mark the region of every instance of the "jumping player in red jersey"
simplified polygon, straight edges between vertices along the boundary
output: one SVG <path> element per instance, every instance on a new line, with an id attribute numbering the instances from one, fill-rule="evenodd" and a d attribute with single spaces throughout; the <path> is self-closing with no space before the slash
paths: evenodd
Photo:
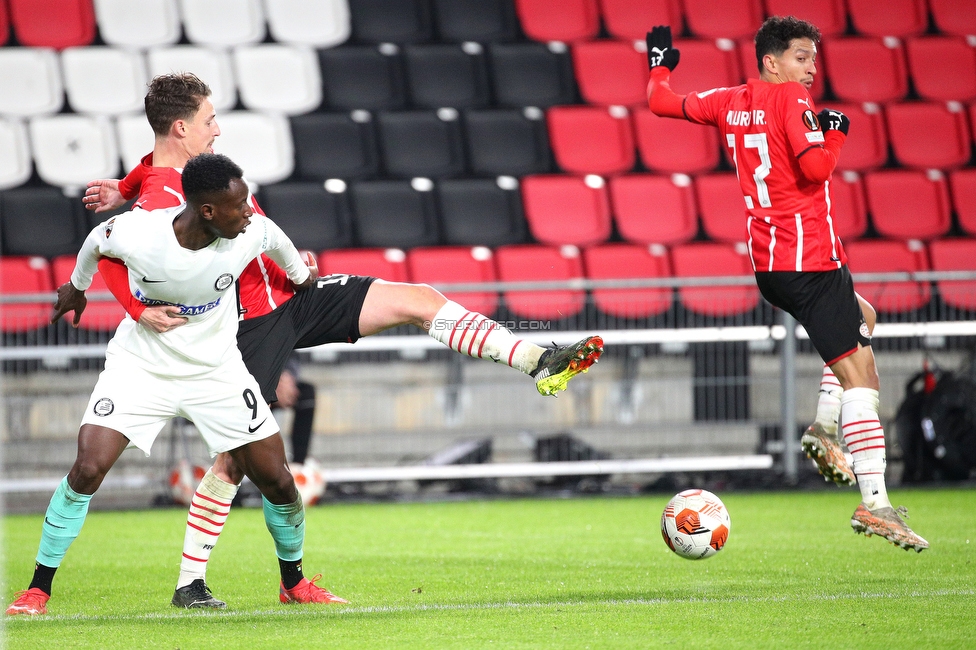
<path id="1" fill-rule="evenodd" d="M 237 341 L 246 366 L 259 383 L 265 401 L 274 402 L 279 378 L 293 350 L 334 342 L 351 342 L 402 324 L 413 324 L 458 353 L 503 363 L 534 377 L 540 394 L 551 395 L 565 388 L 568 381 L 597 361 L 603 349 L 602 339 L 594 335 L 568 347 L 543 348 L 519 338 L 484 315 L 466 309 L 427 285 L 388 282 L 374 278 L 340 275 L 319 278 L 310 289 L 297 294 L 290 280 L 274 262 L 262 255 L 250 263 L 241 275 L 238 284 L 241 318 Z M 146 99 L 146 115 L 156 135 L 154 150 L 121 181 L 109 179 L 91 181 L 83 199 L 87 208 L 97 212 L 113 209 L 138 195 L 136 206 L 148 210 L 183 203 L 181 168 L 193 157 L 210 151 L 220 133 L 208 86 L 192 73 L 161 75 L 152 80 Z M 180 575 L 172 604 L 181 607 L 226 607 L 224 602 L 214 598 L 204 579 L 207 564 L 244 475 L 231 456 L 220 453 L 195 492 L 188 516 Z M 177 326 L 185 320 L 167 307 L 146 307 L 132 296 L 125 267 L 111 260 L 103 260 L 98 266 L 109 287 L 132 319 L 156 331 Z M 253 212 L 264 215 L 253 196 L 247 197 Z M 282 602 L 295 602 L 293 595 L 282 593 Z M 313 274 L 318 272 L 311 255 L 307 262 Z"/>
<path id="2" fill-rule="evenodd" d="M 761 293 L 769 302 L 793 315 L 805 328 L 825 363 L 817 420 L 803 435 L 801 445 L 825 477 L 841 484 L 859 483 L 862 499 L 850 522 L 856 532 L 879 535 L 906 549 L 923 550 L 930 545 L 907 526 L 888 500 L 884 476 L 886 466 L 884 433 L 879 420 L 879 379 L 871 344 L 876 311 L 855 292 L 842 243 L 834 231 L 831 212 L 830 179 L 849 128 L 849 120 L 842 112 L 826 109 L 817 112 L 809 91 L 814 79 L 819 31 L 814 25 L 791 16 L 767 18 L 754 39 L 760 78 L 739 86 L 678 95 L 669 86 L 670 73 L 677 65 L 681 54 L 673 47 L 670 26 L 657 26 L 646 36 L 649 65 L 648 103 L 655 114 L 718 127 L 735 166 L 745 203 L 746 227 L 743 234 L 749 242 L 753 267 Z M 848 465 L 837 438 L 838 416 L 842 422 L 843 438 L 853 458 L 853 472 Z"/>

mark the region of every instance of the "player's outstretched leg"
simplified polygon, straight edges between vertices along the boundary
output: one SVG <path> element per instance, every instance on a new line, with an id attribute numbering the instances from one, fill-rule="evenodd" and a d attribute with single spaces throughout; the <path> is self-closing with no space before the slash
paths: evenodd
<path id="1" fill-rule="evenodd" d="M 537 390 L 543 395 L 553 395 L 566 388 L 569 381 L 578 374 L 587 372 L 592 365 L 597 362 L 603 351 L 603 339 L 599 336 L 590 336 L 570 346 L 557 346 L 546 350 L 540 358 L 536 369 L 530 374 L 536 381 Z"/>
<path id="2" fill-rule="evenodd" d="M 828 481 L 833 481 L 838 485 L 853 485 L 857 480 L 843 453 L 837 434 L 837 426 L 840 413 L 843 390 L 839 381 L 829 367 L 825 365 L 820 386 L 816 421 L 806 430 L 801 439 L 801 447 L 808 457 L 812 459 L 820 474 Z"/>

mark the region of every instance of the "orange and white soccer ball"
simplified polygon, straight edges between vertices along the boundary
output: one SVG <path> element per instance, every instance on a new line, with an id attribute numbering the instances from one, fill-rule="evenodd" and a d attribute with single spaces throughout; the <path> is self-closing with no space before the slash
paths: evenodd
<path id="1" fill-rule="evenodd" d="M 295 481 L 296 487 L 302 499 L 303 503 L 307 506 L 313 505 L 321 499 L 325 491 L 327 484 L 318 462 L 308 458 L 304 464 L 290 463 L 290 468 Z"/>
<path id="2" fill-rule="evenodd" d="M 672 551 L 683 558 L 696 560 L 711 557 L 723 548 L 728 538 L 731 527 L 729 513 L 723 502 L 713 493 L 699 489 L 688 489 L 674 496 L 666 506 L 661 519 L 661 528 L 664 541 Z"/>

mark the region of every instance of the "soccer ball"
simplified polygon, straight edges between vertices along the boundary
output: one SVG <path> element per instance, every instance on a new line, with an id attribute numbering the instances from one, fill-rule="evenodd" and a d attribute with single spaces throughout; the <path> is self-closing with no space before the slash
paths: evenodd
<path id="1" fill-rule="evenodd" d="M 696 560 L 711 557 L 722 549 L 728 538 L 730 527 L 730 518 L 724 503 L 715 495 L 702 489 L 689 489 L 678 494 L 669 501 L 662 515 L 661 528 L 664 541 L 672 551 L 683 558 Z"/>
<path id="2" fill-rule="evenodd" d="M 326 489 L 326 481 L 317 462 L 308 458 L 304 464 L 291 463 L 290 468 L 303 503 L 307 506 L 313 505 L 321 499 Z"/>
<path id="3" fill-rule="evenodd" d="M 197 465 L 192 465 L 187 459 L 181 459 L 172 469 L 168 480 L 171 496 L 175 503 L 185 505 L 190 504 L 197 487 L 206 473 L 206 469 Z"/>

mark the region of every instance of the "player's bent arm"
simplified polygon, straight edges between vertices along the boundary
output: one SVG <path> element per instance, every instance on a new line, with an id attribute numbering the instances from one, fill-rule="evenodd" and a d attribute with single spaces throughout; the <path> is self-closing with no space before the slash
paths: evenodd
<path id="1" fill-rule="evenodd" d="M 308 288 L 315 282 L 317 274 L 313 274 L 307 263 L 292 242 L 278 226 L 268 219 L 264 219 L 269 244 L 264 252 L 285 271 L 288 277 L 295 285 L 298 290 Z"/>
<path id="2" fill-rule="evenodd" d="M 118 188 L 121 195 L 125 200 L 129 200 L 139 195 L 142 183 L 152 162 L 152 152 L 141 159 L 140 163 L 127 174 L 119 183 Z"/>
<path id="3" fill-rule="evenodd" d="M 648 105 L 652 112 L 659 116 L 676 118 L 687 119 L 683 109 L 686 95 L 679 95 L 674 92 L 669 85 L 670 71 L 667 67 L 659 66 L 651 69 L 649 82 L 647 87 Z"/>
<path id="4" fill-rule="evenodd" d="M 828 180 L 836 167 L 838 161 L 840 150 L 846 139 L 846 135 L 838 131 L 828 131 L 825 135 L 825 141 L 823 146 L 813 146 L 801 153 L 798 158 L 801 170 L 806 179 L 815 183 L 822 183 Z"/>
<path id="5" fill-rule="evenodd" d="M 127 267 L 118 259 L 103 257 L 98 261 L 98 270 L 102 275 L 108 288 L 116 299 L 124 308 L 131 318 L 146 328 L 157 333 L 167 332 L 188 322 L 187 318 L 177 315 L 176 308 L 167 305 L 148 307 L 136 299 L 130 292 Z"/>
<path id="6" fill-rule="evenodd" d="M 70 283 L 77 289 L 83 292 L 89 288 L 93 277 L 98 268 L 98 262 L 103 254 L 102 250 L 106 240 L 105 234 L 106 228 L 105 224 L 101 224 L 93 229 L 86 238 L 76 258 L 76 264 L 70 277 Z"/>

